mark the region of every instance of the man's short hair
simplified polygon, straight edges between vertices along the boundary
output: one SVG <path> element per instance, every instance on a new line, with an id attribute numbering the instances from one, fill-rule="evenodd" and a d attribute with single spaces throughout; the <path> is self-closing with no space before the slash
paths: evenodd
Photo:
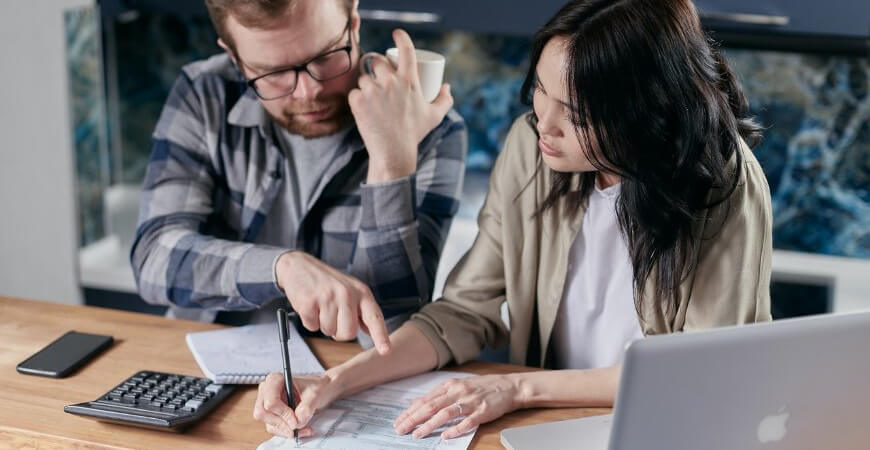
<path id="1" fill-rule="evenodd" d="M 219 37 L 235 51 L 231 37 L 226 28 L 226 19 L 230 14 L 242 25 L 249 28 L 265 28 L 289 12 L 298 0 L 205 0 L 205 4 L 212 22 Z M 336 0 L 345 5 L 349 12 L 353 6 L 354 0 Z"/>

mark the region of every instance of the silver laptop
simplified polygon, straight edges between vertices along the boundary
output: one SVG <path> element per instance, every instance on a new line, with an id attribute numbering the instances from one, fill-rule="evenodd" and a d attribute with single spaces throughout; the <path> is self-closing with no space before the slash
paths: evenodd
<path id="1" fill-rule="evenodd" d="M 698 332 L 650 337 L 633 343 L 627 349 L 614 414 L 507 429 L 501 431 L 501 442 L 509 450 L 555 449 L 602 450 L 816 450 L 821 449 L 870 450 L 870 312 L 826 315 Z"/>

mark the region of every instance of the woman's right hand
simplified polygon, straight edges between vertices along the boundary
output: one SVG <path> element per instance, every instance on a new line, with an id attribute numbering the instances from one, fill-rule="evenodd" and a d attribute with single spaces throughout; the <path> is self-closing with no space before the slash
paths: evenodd
<path id="1" fill-rule="evenodd" d="M 275 435 L 291 437 L 295 429 L 300 437 L 312 436 L 314 432 L 309 423 L 314 414 L 337 400 L 346 396 L 389 381 L 425 372 L 436 368 L 438 360 L 437 351 L 419 328 L 411 324 L 405 324 L 390 336 L 393 347 L 388 355 L 382 355 L 371 348 L 318 376 L 310 377 L 294 377 L 294 398 L 298 399 L 295 411 L 287 406 L 283 374 L 273 372 L 260 384 L 253 414 L 254 418 L 264 423 L 267 431 Z"/>
<path id="2" fill-rule="evenodd" d="M 292 437 L 294 429 L 298 431 L 298 437 L 307 437 L 313 435 L 314 431 L 308 424 L 314 414 L 336 400 L 340 394 L 337 384 L 329 376 L 325 375 L 310 377 L 293 377 L 294 396 L 297 400 L 297 407 L 295 411 L 288 406 L 283 374 L 279 373 L 272 373 L 258 386 L 258 395 L 255 403 L 253 415 L 255 419 L 265 423 L 266 430 L 271 434 Z"/>

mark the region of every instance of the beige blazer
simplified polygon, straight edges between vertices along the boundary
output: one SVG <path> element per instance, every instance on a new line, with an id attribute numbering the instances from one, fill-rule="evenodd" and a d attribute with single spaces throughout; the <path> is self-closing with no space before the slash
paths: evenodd
<path id="1" fill-rule="evenodd" d="M 437 349 L 439 367 L 451 362 L 461 363 L 476 358 L 484 346 L 499 347 L 509 344 L 512 363 L 545 367 L 552 332 L 565 284 L 569 251 L 582 223 L 582 211 L 573 218 L 564 217 L 561 204 L 537 219 L 534 215 L 548 193 L 553 172 L 539 159 L 536 134 L 523 116 L 514 122 L 492 173 L 487 196 L 478 218 L 479 232 L 472 247 L 449 275 L 442 298 L 426 306 L 410 319 Z M 665 314 L 660 308 L 644 307 L 638 319 L 645 336 L 770 320 L 771 210 L 769 187 L 757 160 L 744 144 L 738 185 L 729 201 L 711 210 L 698 222 L 697 231 L 706 237 L 699 248 L 697 269 L 682 283 L 680 302 L 675 310 Z M 501 319 L 500 308 L 504 301 L 508 304 L 510 331 Z M 646 287 L 646 297 L 655 291 L 652 280 Z M 712 233 L 710 224 L 718 224 L 718 233 Z M 652 298 L 643 298 L 644 305 L 651 304 Z M 736 168 L 736 159 L 732 159 L 732 169 Z"/>

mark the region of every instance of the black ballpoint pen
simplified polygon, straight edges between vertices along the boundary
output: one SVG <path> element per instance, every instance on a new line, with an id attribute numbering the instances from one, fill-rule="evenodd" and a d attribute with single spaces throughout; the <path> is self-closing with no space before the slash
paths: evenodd
<path id="1" fill-rule="evenodd" d="M 285 390 L 288 402 L 288 406 L 295 411 L 296 407 L 296 403 L 293 392 L 291 364 L 290 361 L 289 345 L 287 322 L 288 315 L 286 309 L 278 308 L 277 315 L 279 337 L 281 349 L 283 370 L 285 385 Z M 297 430 L 293 429 L 293 437 L 298 448 L 298 441 Z"/>

